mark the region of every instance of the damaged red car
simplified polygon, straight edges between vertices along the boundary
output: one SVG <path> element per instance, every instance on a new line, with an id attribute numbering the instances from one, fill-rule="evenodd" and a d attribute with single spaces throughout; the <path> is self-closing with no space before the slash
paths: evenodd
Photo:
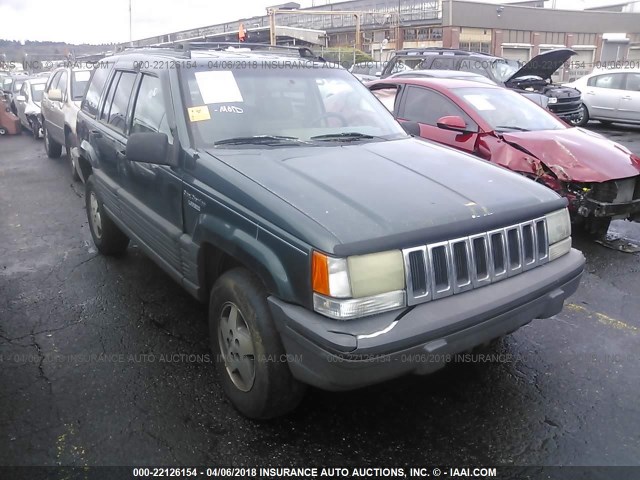
<path id="1" fill-rule="evenodd" d="M 367 86 L 412 134 L 459 149 L 522 174 L 549 187 L 568 199 L 574 223 L 583 225 L 588 232 L 599 237 L 605 236 L 612 218 L 622 218 L 640 222 L 640 158 L 625 147 L 598 134 L 581 128 L 569 126 L 549 112 L 519 94 L 504 88 L 463 80 L 427 78 L 391 78 L 370 83 Z"/>

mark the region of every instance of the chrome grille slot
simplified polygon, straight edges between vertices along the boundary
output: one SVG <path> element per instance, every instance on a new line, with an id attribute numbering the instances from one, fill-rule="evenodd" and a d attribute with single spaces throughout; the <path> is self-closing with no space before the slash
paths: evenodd
<path id="1" fill-rule="evenodd" d="M 534 234 L 534 229 L 533 222 L 529 222 L 521 225 L 522 250 L 523 264 L 523 269 L 527 270 L 536 264 L 536 253 L 537 249 L 536 238 Z"/>
<path id="2" fill-rule="evenodd" d="M 537 252 L 538 263 L 546 263 L 548 260 L 548 240 L 546 222 L 545 218 L 539 218 L 534 221 L 536 228 Z"/>
<path id="3" fill-rule="evenodd" d="M 505 229 L 506 234 L 508 275 L 511 276 L 522 272 L 522 260 L 520 226 L 516 226 L 514 227 Z"/>
<path id="4" fill-rule="evenodd" d="M 445 297 L 493 283 L 546 263 L 549 259 L 546 219 L 542 217 L 534 220 L 479 234 L 437 243 L 415 247 L 403 250 L 407 289 L 408 304 L 412 305 Z"/>
<path id="5" fill-rule="evenodd" d="M 424 300 L 428 298 L 430 294 L 428 272 L 429 270 L 426 255 L 426 246 L 415 248 L 405 252 L 405 267 L 408 277 L 407 282 L 409 299 L 411 297 Z"/>
<path id="6" fill-rule="evenodd" d="M 452 294 L 453 292 L 451 281 L 451 262 L 449 246 L 448 242 L 441 243 L 427 246 L 432 267 L 431 274 L 431 283 L 433 286 L 433 291 L 432 296 L 434 299 L 444 297 Z"/>
<path id="7" fill-rule="evenodd" d="M 507 258 L 506 246 L 504 236 L 504 230 L 499 230 L 497 231 L 489 232 L 490 246 L 490 251 L 491 263 L 493 270 L 492 280 L 495 281 L 500 280 L 507 277 Z"/>
<path id="8" fill-rule="evenodd" d="M 450 241 L 450 246 L 452 254 L 454 279 L 454 293 L 457 293 L 473 288 L 471 277 L 471 259 L 469 239 L 466 238 Z"/>

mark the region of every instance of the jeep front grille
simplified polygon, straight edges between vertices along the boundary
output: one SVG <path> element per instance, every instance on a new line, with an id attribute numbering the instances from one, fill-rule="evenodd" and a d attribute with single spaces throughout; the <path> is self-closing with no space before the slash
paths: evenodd
<path id="1" fill-rule="evenodd" d="M 548 243 L 545 217 L 487 232 L 443 242 L 410 248 L 403 250 L 407 289 L 408 304 L 412 305 L 441 298 L 493 283 L 531 269 L 548 261 Z"/>

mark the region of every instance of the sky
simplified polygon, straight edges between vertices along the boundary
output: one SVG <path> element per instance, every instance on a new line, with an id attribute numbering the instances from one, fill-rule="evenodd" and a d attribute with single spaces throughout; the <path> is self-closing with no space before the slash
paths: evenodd
<path id="1" fill-rule="evenodd" d="M 0 39 L 43 41 L 63 41 L 69 43 L 117 43 L 129 41 L 129 0 L 0 0 Z M 134 40 L 170 32 L 236 20 L 240 18 L 266 14 L 266 7 L 287 2 L 279 0 L 132 0 L 132 31 Z M 313 0 L 294 0 L 303 7 L 311 6 Z"/>
<path id="2" fill-rule="evenodd" d="M 121 43 L 129 40 L 129 0 L 0 0 L 0 39 L 44 41 L 64 41 L 68 43 Z M 267 6 L 284 3 L 288 0 L 132 0 L 132 31 L 134 40 L 162 34 L 265 14 Z M 557 0 L 557 8 L 568 9 L 579 9 L 613 3 L 622 0 Z M 304 8 L 312 5 L 312 0 L 294 0 Z M 317 0 L 316 4 L 323 4 L 328 0 Z M 492 2 L 504 3 L 499 0 L 484 0 Z"/>

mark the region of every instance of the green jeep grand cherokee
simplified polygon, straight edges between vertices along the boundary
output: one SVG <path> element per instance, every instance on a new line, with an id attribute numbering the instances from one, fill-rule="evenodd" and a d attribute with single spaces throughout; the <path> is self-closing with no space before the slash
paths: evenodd
<path id="1" fill-rule="evenodd" d="M 225 391 L 238 411 L 252 418 L 268 418 L 287 413 L 299 403 L 306 384 L 329 390 L 353 389 L 411 373 L 425 374 L 443 366 L 433 355 L 459 353 L 513 331 L 535 318 L 547 318 L 561 311 L 564 300 L 576 290 L 585 263 L 581 253 L 572 249 L 566 201 L 550 190 L 520 176 L 470 156 L 408 136 L 383 105 L 346 70 L 331 67 L 305 49 L 263 51 L 201 45 L 185 49 L 155 48 L 128 51 L 97 64 L 77 118 L 78 147 L 72 151 L 86 183 L 86 206 L 93 240 L 102 254 L 122 254 L 131 239 L 193 296 L 209 303 L 210 342 Z"/>

